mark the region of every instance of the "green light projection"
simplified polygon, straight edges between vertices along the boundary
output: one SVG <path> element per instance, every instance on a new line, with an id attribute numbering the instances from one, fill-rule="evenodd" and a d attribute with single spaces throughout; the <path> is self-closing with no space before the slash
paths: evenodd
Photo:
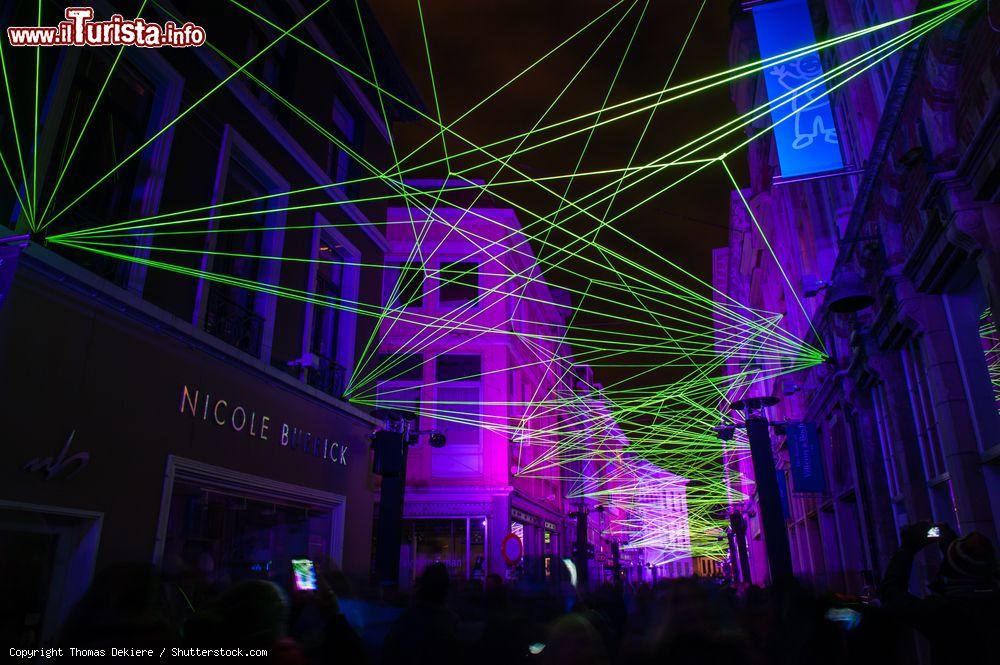
<path id="1" fill-rule="evenodd" d="M 381 84 L 361 9 L 355 4 L 367 66 L 351 68 L 313 43 L 304 28 L 328 0 L 285 27 L 233 0 L 232 10 L 252 17 L 276 36 L 249 58 L 235 58 L 209 41 L 204 47 L 228 67 L 227 74 L 103 173 L 87 172 L 78 149 L 123 56 L 120 46 L 79 130 L 57 164 L 47 192 L 40 171 L 40 89 L 43 49 L 34 52 L 32 115 L 27 120 L 10 74 L 11 52 L 0 42 L 0 61 L 12 149 L 0 150 L 0 164 L 19 205 L 18 223 L 50 244 L 185 276 L 353 313 L 375 322 L 344 396 L 357 406 L 409 405 L 406 389 L 425 388 L 436 396 L 438 382 L 412 382 L 405 389 L 385 386 L 406 371 L 403 354 L 381 355 L 386 338 L 429 363 L 478 339 L 501 339 L 520 349 L 519 369 L 547 376 L 522 397 L 469 404 L 453 399 L 421 401 L 420 416 L 435 422 L 480 426 L 516 444 L 518 477 L 562 481 L 567 498 L 593 497 L 623 511 L 617 527 L 636 546 L 658 546 L 674 537 L 638 515 L 659 511 L 667 481 L 648 472 L 652 464 L 685 480 L 692 554 L 721 557 L 719 508 L 736 497 L 721 456 L 747 454 L 745 437 L 721 443 L 713 430 L 729 403 L 763 382 L 816 365 L 826 358 L 813 329 L 793 330 L 782 314 L 754 309 L 718 291 L 685 268 L 632 238 L 621 221 L 643 215 L 651 202 L 703 172 L 718 169 L 740 190 L 726 159 L 773 130 L 772 111 L 786 110 L 779 123 L 794 117 L 796 102 L 822 85 L 830 95 L 976 2 L 954 0 L 818 42 L 813 46 L 680 83 L 672 81 L 706 3 L 699 3 L 662 86 L 633 98 L 614 101 L 619 76 L 627 65 L 650 0 L 616 1 L 456 117 L 445 117 L 441 97 L 457 94 L 438 85 L 422 1 L 415 2 L 433 109 L 425 112 Z M 353 162 L 361 175 L 238 200 L 228 200 L 60 232 L 60 223 L 100 188 L 115 186 L 115 174 L 235 80 L 261 92 Z M 191 244 L 202 236 L 281 230 L 288 234 L 369 224 L 389 233 L 396 224 L 415 240 L 387 302 L 354 300 L 230 275 L 185 257 L 229 257 L 284 264 L 330 264 L 377 272 L 382 265 L 358 260 L 328 261 L 315 256 L 208 250 Z M 250 65 L 282 41 L 370 92 L 386 130 L 390 155 L 386 163 L 374 163 L 313 116 L 252 73 Z M 874 34 L 881 43 L 831 67 L 822 76 L 691 138 L 650 135 L 654 113 L 678 104 L 697 104 L 701 93 L 759 74 L 765 68 Z M 478 144 L 460 132 L 463 121 L 573 45 L 589 39 L 594 47 L 546 101 L 529 129 L 503 128 L 501 136 Z M 422 267 L 445 242 L 430 232 L 438 227 L 470 248 L 454 262 L 479 262 L 478 275 L 492 281 L 471 300 L 444 312 L 413 307 L 414 285 L 424 281 L 423 298 L 469 276 Z M 409 211 L 408 220 L 276 225 L 275 213 L 401 206 Z M 591 144 L 604 133 L 635 119 L 640 127 L 619 164 L 586 165 Z M 612 75 L 604 90 L 593 91 L 594 108 L 566 110 L 566 92 L 585 83 L 595 60 L 613 57 Z M 390 121 L 390 107 L 404 108 L 428 128 L 428 138 L 404 155 Z M 564 171 L 529 175 L 519 161 L 531 153 L 558 154 Z M 754 228 L 787 283 L 779 257 L 742 193 Z M 409 180 L 429 172 L 443 175 L 440 188 L 420 189 Z M 482 312 L 502 305 L 507 313 L 498 323 L 482 324 Z M 152 9 L 177 19 L 155 0 L 144 0 L 138 13 Z M 492 214 L 491 207 L 515 210 L 519 223 Z M 513 369 L 506 367 L 465 379 L 488 379 Z M 792 286 L 788 285 L 809 326 L 811 317 Z M 462 216 L 447 213 L 460 193 Z M 580 365 L 591 367 L 594 379 L 580 380 Z M 600 384 L 602 373 L 626 378 Z M 640 148 L 655 141 L 653 156 Z M 992 328 L 982 338 L 996 341 Z"/>

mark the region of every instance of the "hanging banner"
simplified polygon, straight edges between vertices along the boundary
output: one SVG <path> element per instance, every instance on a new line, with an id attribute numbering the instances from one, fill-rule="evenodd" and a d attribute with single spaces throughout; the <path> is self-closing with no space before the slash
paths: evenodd
<path id="1" fill-rule="evenodd" d="M 822 460 L 822 451 L 820 445 L 817 428 L 814 422 L 790 423 L 786 426 L 787 437 L 786 439 L 788 450 L 794 492 L 805 493 L 821 493 L 826 491 L 826 484 Z"/>
<path id="2" fill-rule="evenodd" d="M 824 73 L 818 53 L 812 52 L 768 66 L 763 73 L 769 101 L 778 105 L 771 110 L 772 123 L 778 123 L 773 128 L 782 177 L 787 178 L 837 170 L 844 167 L 838 136 L 825 83 L 814 84 Z M 761 60 L 815 44 L 815 36 L 807 0 L 778 0 L 752 8 Z"/>

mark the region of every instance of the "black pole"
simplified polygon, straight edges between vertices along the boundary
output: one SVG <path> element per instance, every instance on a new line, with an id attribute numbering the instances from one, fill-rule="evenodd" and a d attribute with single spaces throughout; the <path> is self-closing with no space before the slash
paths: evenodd
<path id="1" fill-rule="evenodd" d="M 623 582 L 621 578 L 621 573 L 622 569 L 621 562 L 621 556 L 620 543 L 615 540 L 611 541 L 612 559 L 612 568 L 614 576 L 614 585 L 616 589 L 621 589 Z"/>
<path id="2" fill-rule="evenodd" d="M 578 587 L 582 590 L 587 590 L 589 586 L 589 577 L 588 562 L 591 555 L 588 539 L 588 513 L 585 505 L 582 502 L 577 512 L 572 515 L 576 517 L 576 541 L 574 544 L 574 561 L 577 569 Z"/>
<path id="3" fill-rule="evenodd" d="M 735 581 L 739 581 L 748 584 L 752 583 L 747 542 L 746 538 L 747 524 L 743 514 L 738 510 L 731 512 L 730 519 L 731 528 L 729 535 L 732 543 L 735 543 L 735 556 L 738 557 L 738 566 L 736 565 L 737 560 L 733 558 L 733 564 L 738 570 L 739 577 L 734 576 Z M 734 547 L 731 543 L 730 548 Z"/>
<path id="4" fill-rule="evenodd" d="M 374 442 L 376 462 L 375 473 L 381 473 L 380 499 L 375 548 L 375 582 L 380 586 L 394 588 L 398 586 L 399 576 L 407 453 L 407 446 L 402 432 L 382 430 L 375 434 Z"/>
<path id="5" fill-rule="evenodd" d="M 727 540 L 729 556 L 729 578 L 734 584 L 742 581 L 740 564 L 738 558 L 739 556 L 737 548 L 735 534 L 732 528 L 730 527 L 725 530 Z"/>
<path id="6" fill-rule="evenodd" d="M 856 410 L 852 408 L 847 411 L 847 419 L 856 468 L 857 486 L 856 491 L 864 519 L 868 546 L 869 572 L 870 578 L 864 581 L 869 586 L 874 586 L 876 580 L 881 580 L 878 540 L 871 503 L 870 488 L 858 423 Z"/>
<path id="7" fill-rule="evenodd" d="M 789 543 L 778 487 L 769 431 L 769 422 L 763 414 L 748 408 L 745 422 L 752 458 L 761 520 L 772 583 L 779 579 L 792 577 L 792 567 Z"/>

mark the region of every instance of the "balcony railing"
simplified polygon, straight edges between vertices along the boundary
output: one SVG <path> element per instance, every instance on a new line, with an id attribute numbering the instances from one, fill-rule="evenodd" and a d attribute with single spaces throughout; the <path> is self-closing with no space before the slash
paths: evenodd
<path id="1" fill-rule="evenodd" d="M 308 385 L 334 397 L 342 397 L 344 389 L 345 375 L 345 368 L 328 358 L 314 353 L 315 365 L 306 369 L 306 381 Z"/>
<path id="2" fill-rule="evenodd" d="M 219 287 L 212 287 L 209 291 L 205 322 L 205 331 L 241 350 L 256 357 L 260 357 L 262 334 L 264 323 L 263 317 L 244 307 L 225 295 Z"/>

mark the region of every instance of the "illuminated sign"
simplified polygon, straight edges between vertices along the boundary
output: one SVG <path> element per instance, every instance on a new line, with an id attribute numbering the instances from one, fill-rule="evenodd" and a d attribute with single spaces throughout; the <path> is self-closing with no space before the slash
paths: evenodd
<path id="1" fill-rule="evenodd" d="M 786 178 L 837 170 L 844 167 L 836 128 L 825 83 L 816 83 L 824 72 L 817 52 L 810 52 L 793 59 L 781 61 L 766 67 L 763 74 L 769 100 L 776 105 L 771 110 L 773 129 L 782 176 Z M 756 6 L 752 9 L 761 59 L 767 59 L 815 44 L 813 25 L 806 0 L 779 0 Z"/>
<path id="2" fill-rule="evenodd" d="M 279 447 L 297 451 L 324 461 L 346 466 L 347 445 L 293 426 L 285 422 L 279 427 L 273 424 L 270 416 L 259 413 L 255 410 L 208 393 L 202 394 L 199 389 L 192 390 L 185 383 L 181 392 L 179 412 L 201 420 L 263 442 L 270 442 Z"/>

